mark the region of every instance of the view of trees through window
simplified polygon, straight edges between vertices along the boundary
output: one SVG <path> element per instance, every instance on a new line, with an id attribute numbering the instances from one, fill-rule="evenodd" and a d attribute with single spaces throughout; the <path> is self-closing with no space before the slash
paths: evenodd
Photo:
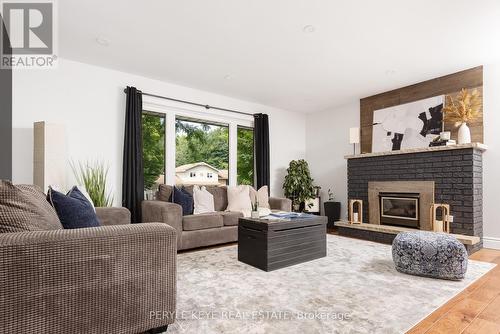
<path id="1" fill-rule="evenodd" d="M 228 125 L 208 123 L 182 118 L 176 118 L 176 184 L 213 184 L 228 185 L 229 154 L 229 129 Z"/>
<path id="2" fill-rule="evenodd" d="M 144 184 L 146 190 L 156 190 L 159 183 L 164 183 L 165 167 L 165 119 L 164 115 L 145 112 L 142 115 L 143 154 L 144 176 Z"/>
<path id="3" fill-rule="evenodd" d="M 229 167 L 229 125 L 214 123 L 178 117 L 175 121 L 175 131 L 176 155 L 175 184 L 227 185 L 229 181 L 228 171 Z M 166 132 L 165 115 L 145 111 L 142 116 L 143 152 L 145 190 L 150 192 L 156 190 L 159 184 L 165 183 L 165 171 L 166 149 L 165 144 Z M 253 128 L 237 127 L 237 184 L 253 185 L 254 176 Z"/>
<path id="4" fill-rule="evenodd" d="M 242 127 L 238 127 L 237 132 L 237 180 L 238 184 L 250 185 L 254 186 L 254 154 L 253 129 L 249 128 Z"/>

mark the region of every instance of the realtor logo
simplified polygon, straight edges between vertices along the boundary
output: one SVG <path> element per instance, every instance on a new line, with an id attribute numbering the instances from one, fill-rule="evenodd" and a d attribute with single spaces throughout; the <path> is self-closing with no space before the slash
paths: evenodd
<path id="1" fill-rule="evenodd" d="M 15 1 L 2 1 L 2 14 L 3 24 L 1 37 L 2 41 L 0 68 L 54 68 L 56 57 L 54 53 L 55 37 L 54 3 L 50 1 L 24 2 Z"/>

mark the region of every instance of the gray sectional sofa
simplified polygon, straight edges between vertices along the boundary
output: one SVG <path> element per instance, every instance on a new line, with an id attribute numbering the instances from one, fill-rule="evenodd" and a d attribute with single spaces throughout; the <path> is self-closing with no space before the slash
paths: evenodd
<path id="1" fill-rule="evenodd" d="M 216 212 L 203 214 L 189 215 L 183 216 L 181 206 L 177 204 L 170 202 L 173 187 L 169 185 L 160 185 L 155 201 L 144 201 L 142 204 L 142 212 L 143 222 L 163 222 L 175 228 L 177 232 L 177 249 L 182 250 L 225 243 L 234 242 L 238 240 L 238 219 L 244 216 L 239 212 L 226 212 L 227 204 L 227 188 L 224 186 L 206 186 L 207 190 L 214 196 L 214 203 Z M 277 198 L 269 197 L 269 203 L 272 210 L 291 211 L 291 200 L 284 198 Z M 186 186 L 185 189 L 192 194 L 193 192 L 193 186 Z"/>

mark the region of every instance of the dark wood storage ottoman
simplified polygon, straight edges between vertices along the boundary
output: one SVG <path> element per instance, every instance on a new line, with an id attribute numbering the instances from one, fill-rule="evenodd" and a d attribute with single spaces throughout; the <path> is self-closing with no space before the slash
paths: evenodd
<path id="1" fill-rule="evenodd" d="M 281 268 L 324 257 L 326 256 L 326 231 L 327 217 L 323 216 L 318 216 L 308 215 L 304 217 L 276 221 L 272 220 L 243 218 L 239 218 L 238 234 L 238 260 L 245 263 L 266 271 L 270 271 Z"/>

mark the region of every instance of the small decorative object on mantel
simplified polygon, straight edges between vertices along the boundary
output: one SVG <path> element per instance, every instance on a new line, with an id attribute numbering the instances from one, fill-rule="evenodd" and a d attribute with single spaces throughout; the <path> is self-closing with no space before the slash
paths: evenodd
<path id="1" fill-rule="evenodd" d="M 446 96 L 446 104 L 443 110 L 446 116 L 445 117 L 450 121 L 460 125 L 458 132 L 458 144 L 466 144 L 471 143 L 471 134 L 467 122 L 470 122 L 476 119 L 479 115 L 482 104 L 482 100 L 477 89 L 474 89 L 471 93 L 466 89 L 462 89 L 455 100 L 450 96 Z"/>
<path id="2" fill-rule="evenodd" d="M 451 132 L 449 131 L 442 131 L 439 136 L 434 139 L 429 145 L 430 147 L 443 146 L 449 146 L 456 145 L 456 141 L 451 139 Z"/>
<path id="3" fill-rule="evenodd" d="M 349 200 L 349 223 L 352 224 L 361 224 L 363 220 L 363 201 L 359 199 L 353 199 Z"/>
<path id="4" fill-rule="evenodd" d="M 430 209 L 431 225 L 434 232 L 441 232 L 450 233 L 450 204 L 432 204 Z M 442 220 L 437 220 L 437 213 L 440 208 L 441 210 Z"/>

